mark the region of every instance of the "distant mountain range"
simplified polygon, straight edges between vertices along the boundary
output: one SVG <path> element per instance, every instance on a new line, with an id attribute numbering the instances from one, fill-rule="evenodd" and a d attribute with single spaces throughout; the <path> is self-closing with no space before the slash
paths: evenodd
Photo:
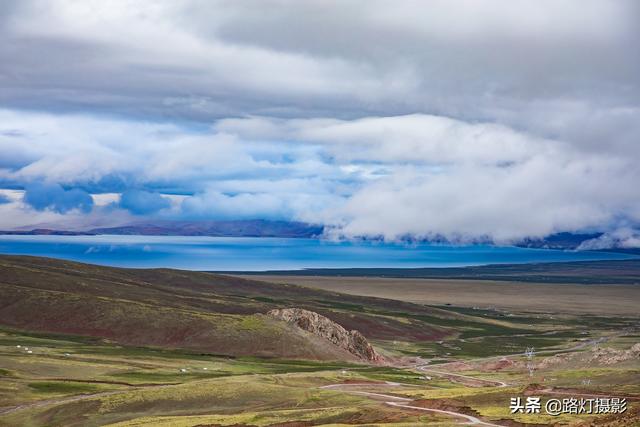
<path id="1" fill-rule="evenodd" d="M 0 234 L 19 235 L 148 235 L 171 236 L 201 236 L 224 237 L 271 237 L 294 238 L 306 238 L 319 237 L 323 232 L 323 226 L 291 221 L 251 220 L 240 220 L 236 221 L 160 221 L 135 223 L 114 227 L 96 228 L 80 231 L 59 230 L 40 228 L 29 230 L 0 231 Z"/>
<path id="2" fill-rule="evenodd" d="M 65 236 L 84 235 L 95 235 L 96 233 L 80 231 L 58 230 L 54 229 L 40 228 L 28 230 L 0 230 L 0 235 L 61 235 Z"/>

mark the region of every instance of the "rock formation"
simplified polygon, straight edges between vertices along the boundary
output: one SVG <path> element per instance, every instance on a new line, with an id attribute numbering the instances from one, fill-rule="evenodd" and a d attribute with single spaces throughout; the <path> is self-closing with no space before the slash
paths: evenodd
<path id="1" fill-rule="evenodd" d="M 640 359 L 640 343 L 636 343 L 630 348 L 625 350 L 606 347 L 594 347 L 590 352 L 581 352 L 560 354 L 545 358 L 538 365 L 538 369 L 543 369 L 571 362 L 571 363 L 583 365 L 590 365 L 594 364 L 601 365 L 611 365 L 635 359 Z"/>
<path id="2" fill-rule="evenodd" d="M 640 343 L 638 343 L 626 350 L 621 350 L 608 347 L 595 347 L 592 352 L 587 362 L 593 362 L 605 365 L 609 365 L 640 358 Z"/>
<path id="3" fill-rule="evenodd" d="M 382 362 L 383 358 L 374 349 L 364 336 L 357 330 L 348 331 L 343 327 L 330 319 L 315 312 L 298 308 L 273 309 L 267 313 L 271 317 L 291 323 L 302 329 L 327 340 L 363 360 L 376 363 Z"/>

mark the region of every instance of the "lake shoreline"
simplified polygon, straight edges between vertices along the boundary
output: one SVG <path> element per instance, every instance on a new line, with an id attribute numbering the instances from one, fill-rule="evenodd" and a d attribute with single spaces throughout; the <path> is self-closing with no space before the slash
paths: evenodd
<path id="1" fill-rule="evenodd" d="M 49 257 L 116 267 L 141 268 L 173 268 L 198 271 L 255 272 L 274 271 L 302 271 L 319 269 L 326 273 L 326 269 L 340 270 L 337 274 L 342 275 L 344 269 L 401 269 L 404 276 L 408 272 L 426 268 L 457 268 L 479 266 L 523 264 L 529 265 L 553 262 L 609 261 L 635 259 L 636 255 L 613 252 L 526 248 L 511 246 L 472 245 L 460 246 L 419 243 L 412 244 L 356 241 L 333 241 L 304 238 L 176 236 L 108 235 L 84 235 L 72 236 L 50 235 L 0 235 L 0 253 Z"/>

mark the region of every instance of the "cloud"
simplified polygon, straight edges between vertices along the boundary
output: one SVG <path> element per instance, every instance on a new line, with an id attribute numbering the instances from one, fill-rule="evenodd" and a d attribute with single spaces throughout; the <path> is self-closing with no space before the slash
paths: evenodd
<path id="1" fill-rule="evenodd" d="M 233 195 L 227 195 L 215 192 L 208 192 L 201 195 L 183 200 L 182 211 L 187 218 L 200 219 L 279 219 L 290 218 L 292 213 L 287 207 L 284 201 L 278 196 L 267 193 L 253 194 L 249 193 Z"/>
<path id="2" fill-rule="evenodd" d="M 218 121 L 215 129 L 249 139 L 277 138 L 299 143 L 318 145 L 344 170 L 368 169 L 374 173 L 361 174 L 342 204 L 302 216 L 333 226 L 333 233 L 345 236 L 382 236 L 391 240 L 409 236 L 429 238 L 442 237 L 457 241 L 492 240 L 506 244 L 526 237 L 542 237 L 555 232 L 611 228 L 624 221 L 640 223 L 640 203 L 633 182 L 640 179 L 635 163 L 640 156 L 640 148 L 626 145 L 588 146 L 563 140 L 543 138 L 494 123 L 468 122 L 440 116 L 415 114 L 406 116 L 374 117 L 352 120 L 320 119 L 279 119 L 256 117 Z"/>
<path id="3" fill-rule="evenodd" d="M 412 162 L 438 164 L 467 162 L 494 163 L 521 161 L 530 153 L 543 148 L 548 142 L 495 123 L 471 123 L 440 116 L 420 114 L 402 116 L 382 117 L 370 117 L 353 120 L 310 119 L 280 120 L 258 117 L 220 120 L 216 125 L 216 129 L 223 132 L 232 133 L 244 138 L 259 138 L 262 133 L 268 138 L 277 138 L 319 144 L 341 162 L 363 161 L 392 163 L 396 162 Z"/>
<path id="4" fill-rule="evenodd" d="M 0 121 L 13 128 L 24 131 L 20 137 L 0 135 L 0 151 L 10 153 L 25 160 L 13 162 L 10 167 L 0 168 L 0 179 L 19 184 L 32 181 L 46 181 L 79 186 L 98 192 L 120 192 L 135 185 L 139 181 L 154 184 L 159 187 L 183 187 L 197 186 L 197 182 L 222 176 L 228 176 L 254 170 L 259 166 L 232 137 L 222 134 L 215 134 L 207 130 L 197 130 L 171 123 L 157 123 L 81 115 L 64 115 L 6 110 L 0 110 Z"/>
<path id="5" fill-rule="evenodd" d="M 28 185 L 24 194 L 24 202 L 37 210 L 42 210 L 49 209 L 54 212 L 63 214 L 76 209 L 82 212 L 86 213 L 90 212 L 93 206 L 93 200 L 87 192 L 77 188 L 66 190 L 57 184 L 52 184 L 34 183 Z"/>
<path id="6" fill-rule="evenodd" d="M 389 240 L 405 236 L 438 237 L 466 241 L 485 239 L 508 242 L 527 237 L 542 237 L 555 232 L 589 229 L 608 229 L 622 220 L 640 223 L 640 203 L 633 182 L 640 179 L 640 173 L 635 165 L 640 155 L 640 148 L 625 145 L 585 146 L 562 140 L 544 138 L 493 123 L 469 122 L 434 115 L 415 114 L 410 116 L 372 117 L 348 121 L 332 119 L 270 119 L 262 117 L 221 120 L 215 129 L 250 139 L 264 135 L 268 138 L 320 145 L 342 168 L 351 169 L 364 166 L 378 172 L 361 175 L 343 204 L 321 211 L 321 222 L 334 226 L 334 233 L 346 236 L 383 236 Z"/>
<path id="7" fill-rule="evenodd" d="M 62 116 L 4 111 L 0 113 L 14 129 L 39 129 L 39 133 L 24 133 L 18 139 L 28 144 L 32 162 L 17 169 L 0 170 L 0 178 L 28 186 L 34 179 L 60 183 L 70 188 L 85 188 L 102 193 L 93 195 L 94 200 L 113 200 L 122 192 L 118 206 L 134 214 L 172 219 L 256 218 L 293 219 L 326 224 L 341 236 L 383 236 L 389 240 L 408 236 L 431 237 L 435 236 L 464 241 L 490 238 L 505 243 L 526 237 L 539 237 L 556 232 L 588 229 L 613 230 L 622 223 L 640 224 L 640 206 L 633 182 L 640 181 L 640 173 L 635 166 L 640 149 L 628 145 L 586 146 L 569 141 L 546 138 L 491 122 L 468 122 L 448 117 L 422 114 L 342 120 L 333 118 L 287 119 L 254 116 L 241 119 L 223 119 L 208 129 L 72 115 Z M 63 202 L 46 199 L 63 191 L 59 188 L 31 200 L 34 190 L 28 190 L 25 198 L 33 207 L 63 213 L 75 207 L 72 199 Z"/>
<path id="8" fill-rule="evenodd" d="M 416 112 L 493 121 L 506 112 L 525 110 L 530 104 L 560 101 L 581 102 L 592 108 L 627 106 L 637 100 L 640 62 L 634 54 L 639 32 L 637 3 L 631 0 L 583 2 L 579 0 L 546 1 L 478 2 L 464 0 L 421 2 L 408 0 L 392 5 L 384 1 L 308 2 L 255 1 L 241 2 L 191 0 L 180 2 L 160 1 L 151 6 L 138 2 L 105 4 L 99 1 L 75 2 L 26 0 L 6 9 L 0 27 L 0 63 L 4 64 L 0 100 L 8 108 L 87 111 L 151 118 L 155 120 L 186 119 L 209 123 L 212 119 L 250 114 L 281 117 L 330 117 L 347 118 L 402 115 Z"/>
<path id="9" fill-rule="evenodd" d="M 0 8 L 0 188 L 27 189 L 30 201 L 1 204 L 0 224 L 59 223 L 66 218 L 76 224 L 130 218 L 130 214 L 167 218 L 288 218 L 325 223 L 341 236 L 443 236 L 463 240 L 491 238 L 504 242 L 561 231 L 639 229 L 640 199 L 635 183 L 640 181 L 640 57 L 636 53 L 640 30 L 640 9 L 636 1 L 518 0 L 401 1 L 393 4 L 379 0 L 319 1 L 225 1 L 81 2 L 24 0 Z M 52 196 L 30 188 L 34 182 L 51 183 Z M 91 210 L 84 193 L 101 202 Z M 112 206 L 120 196 L 124 204 Z"/>
<path id="10" fill-rule="evenodd" d="M 34 228 L 41 228 L 58 229 L 80 231 L 100 227 L 107 227 L 120 225 L 131 222 L 135 219 L 125 210 L 114 208 L 114 201 L 118 201 L 121 196 L 112 194 L 90 195 L 91 199 L 96 199 L 91 210 L 87 212 L 79 208 L 69 210 L 62 212 L 49 208 L 41 210 L 35 208 L 25 201 L 25 190 L 15 190 L 1 189 L 0 194 L 7 198 L 9 202 L 0 204 L 0 230 L 30 230 Z"/>
<path id="11" fill-rule="evenodd" d="M 633 228 L 623 227 L 604 234 L 600 237 L 583 242 L 578 248 L 578 250 L 598 250 L 614 248 L 636 248 L 640 247 L 640 231 L 632 229 Z"/>
<path id="12" fill-rule="evenodd" d="M 592 164 L 543 157 L 533 159 L 522 164 L 506 167 L 461 166 L 443 173 L 432 173 L 411 168 L 403 169 L 356 192 L 340 210 L 327 212 L 328 218 L 324 221 L 338 224 L 338 233 L 348 236 L 380 235 L 390 240 L 409 235 L 416 237 L 444 237 L 456 241 L 470 241 L 480 239 L 490 239 L 502 243 L 508 243 L 526 237 L 542 237 L 559 231 L 578 231 L 588 229 L 606 229 L 622 217 L 637 223 L 640 219 L 640 206 L 631 187 L 624 190 L 629 181 L 618 175 L 616 164 L 602 167 Z M 613 187 L 618 189 L 617 194 L 609 193 Z M 633 179 L 640 178 L 636 172 Z"/>
<path id="13" fill-rule="evenodd" d="M 142 215 L 155 213 L 163 209 L 168 209 L 171 205 L 170 200 L 160 194 L 139 190 L 128 190 L 122 193 L 119 203 L 120 207 L 127 210 L 136 215 Z"/>
<path id="14" fill-rule="evenodd" d="M 275 180 L 270 182 L 252 181 L 241 181 L 213 184 L 205 191 L 183 199 L 180 208 L 179 214 L 181 218 L 194 219 L 246 219 L 303 220 L 313 223 L 322 222 L 319 213 L 342 204 L 343 198 L 330 178 L 325 177 L 312 180 L 302 179 Z M 236 190 L 229 193 L 222 192 L 217 188 Z"/>

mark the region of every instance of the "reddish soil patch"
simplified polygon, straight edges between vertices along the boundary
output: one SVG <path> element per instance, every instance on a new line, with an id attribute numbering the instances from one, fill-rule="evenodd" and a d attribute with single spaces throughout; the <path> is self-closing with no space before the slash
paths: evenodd
<path id="1" fill-rule="evenodd" d="M 509 368 L 513 367 L 515 364 L 512 360 L 504 358 L 497 361 L 491 362 L 484 365 L 483 368 L 487 370 L 498 371 Z"/>
<path id="2" fill-rule="evenodd" d="M 386 383 L 381 381 L 367 380 L 366 380 L 346 379 L 341 383 L 344 384 L 373 384 L 371 385 L 380 384 L 384 384 Z"/>
<path id="3" fill-rule="evenodd" d="M 472 369 L 472 366 L 465 362 L 461 361 L 457 362 L 447 363 L 447 368 L 448 370 L 457 371 L 463 371 Z"/>

